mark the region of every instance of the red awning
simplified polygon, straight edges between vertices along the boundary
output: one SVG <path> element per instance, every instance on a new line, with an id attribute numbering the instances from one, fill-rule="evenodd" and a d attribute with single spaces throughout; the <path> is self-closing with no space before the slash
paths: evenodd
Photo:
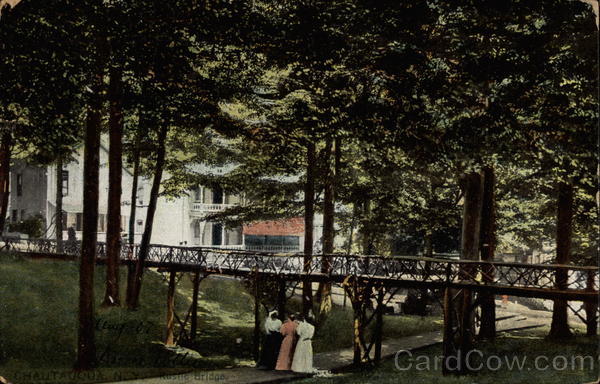
<path id="1" fill-rule="evenodd" d="M 301 217 L 275 221 L 266 221 L 256 222 L 243 226 L 243 234 L 248 235 L 262 235 L 279 236 L 300 235 L 304 235 L 304 221 Z"/>

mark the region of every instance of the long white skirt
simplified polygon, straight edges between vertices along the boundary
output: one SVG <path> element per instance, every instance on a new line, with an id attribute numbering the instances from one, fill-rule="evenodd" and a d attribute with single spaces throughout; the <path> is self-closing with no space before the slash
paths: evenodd
<path id="1" fill-rule="evenodd" d="M 313 354 L 312 343 L 310 339 L 306 340 L 299 340 L 296 346 L 291 367 L 292 371 L 302 373 L 313 373 L 316 371 L 313 366 Z"/>

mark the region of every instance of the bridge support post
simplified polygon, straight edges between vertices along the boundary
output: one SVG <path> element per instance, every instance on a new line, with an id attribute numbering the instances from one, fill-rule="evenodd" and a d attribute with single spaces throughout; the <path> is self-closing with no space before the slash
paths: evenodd
<path id="1" fill-rule="evenodd" d="M 353 366 L 358 366 L 370 358 L 366 354 L 367 350 L 364 331 L 366 318 L 366 309 L 370 306 L 371 290 L 371 286 L 368 282 L 366 283 L 357 281 L 355 276 L 350 282 L 348 277 L 344 283 L 344 287 L 351 301 L 353 312 Z"/>
<path id="2" fill-rule="evenodd" d="M 462 300 L 460 324 L 460 337 L 458 369 L 458 373 L 468 373 L 468 365 L 466 360 L 469 352 L 473 349 L 474 331 L 474 314 L 472 306 L 473 302 L 472 291 L 467 289 L 462 289 Z"/>
<path id="3" fill-rule="evenodd" d="M 378 292 L 377 301 L 375 331 L 375 347 L 374 358 L 376 365 L 381 361 L 382 347 L 383 328 L 384 296 L 385 292 L 383 287 L 381 287 Z"/>
<path id="4" fill-rule="evenodd" d="M 468 372 L 468 365 L 466 359 L 473 347 L 474 331 L 474 314 L 472 302 L 472 292 L 466 288 L 461 290 L 446 288 L 444 295 L 444 319 L 443 342 L 443 365 L 442 369 L 444 374 L 463 374 Z"/>
<path id="5" fill-rule="evenodd" d="M 174 329 L 174 325 L 175 315 L 174 311 L 175 303 L 176 273 L 177 271 L 171 270 L 169 276 L 167 303 L 166 330 L 166 335 L 165 344 L 168 346 L 172 346 L 175 344 Z"/>
<path id="6" fill-rule="evenodd" d="M 135 283 L 135 262 L 132 257 L 128 260 L 127 269 L 127 275 L 126 296 L 126 303 L 130 303 L 131 301 L 133 286 Z"/>
<path id="7" fill-rule="evenodd" d="M 190 341 L 194 343 L 197 331 L 197 319 L 198 305 L 199 287 L 201 279 L 200 272 L 195 272 L 193 280 L 193 291 L 191 307 L 190 312 L 191 312 L 190 329 Z"/>
<path id="8" fill-rule="evenodd" d="M 256 272 L 254 288 L 254 322 L 253 345 L 253 357 L 256 362 L 260 361 L 259 360 L 260 352 L 260 297 L 259 276 L 258 272 Z"/>
<path id="9" fill-rule="evenodd" d="M 495 339 L 496 335 L 496 319 L 495 298 L 493 293 L 485 292 L 481 292 L 481 325 L 478 336 L 479 339 L 486 339 L 491 340 Z"/>
<path id="10" fill-rule="evenodd" d="M 584 303 L 586 315 L 586 336 L 596 336 L 598 332 L 598 303 L 595 301 L 588 301 Z M 589 291 L 594 292 L 596 291 L 595 282 L 595 271 L 589 271 L 587 277 L 587 285 L 586 289 Z"/>
<path id="11" fill-rule="evenodd" d="M 362 309 L 362 305 L 359 303 L 353 303 L 353 330 L 354 334 L 353 341 L 353 365 L 358 366 L 363 362 L 363 354 L 366 348 L 363 341 L 364 339 L 364 317 Z"/>
<path id="12" fill-rule="evenodd" d="M 454 329 L 453 324 L 455 319 L 453 318 L 454 312 L 452 308 L 452 290 L 448 287 L 444 289 L 443 312 L 443 318 L 444 322 L 443 331 L 443 365 L 442 369 L 444 374 L 449 373 L 448 362 L 449 357 L 455 355 L 455 350 Z"/>
<path id="13" fill-rule="evenodd" d="M 278 283 L 279 283 L 278 295 L 277 304 L 277 308 L 278 314 L 281 319 L 285 319 L 286 313 L 286 303 L 287 299 L 286 292 L 286 283 L 285 279 L 281 278 L 280 278 Z"/>

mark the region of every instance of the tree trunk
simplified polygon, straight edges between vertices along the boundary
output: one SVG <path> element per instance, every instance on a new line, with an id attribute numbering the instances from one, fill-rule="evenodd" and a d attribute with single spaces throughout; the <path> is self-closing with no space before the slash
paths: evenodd
<path id="1" fill-rule="evenodd" d="M 574 189 L 572 184 L 564 182 L 560 182 L 558 187 L 557 216 L 557 234 L 556 239 L 557 253 L 556 264 L 567 265 L 570 261 L 572 231 L 573 209 Z M 555 339 L 567 338 L 573 336 L 568 324 L 568 309 L 566 300 L 554 300 L 553 314 L 551 328 L 549 336 Z M 556 288 L 562 290 L 567 289 L 568 285 L 568 276 L 566 270 L 556 270 Z"/>
<path id="2" fill-rule="evenodd" d="M 372 255 L 374 252 L 374 246 L 373 237 L 368 224 L 370 219 L 371 209 L 371 201 L 366 199 L 363 203 L 363 211 L 364 221 L 362 231 L 362 238 L 363 242 L 362 246 L 363 250 L 362 251 L 364 255 Z"/>
<path id="3" fill-rule="evenodd" d="M 165 144 L 168 128 L 166 124 L 160 127 L 157 141 L 158 145 L 157 156 L 153 181 L 151 189 L 150 198 L 146 218 L 145 228 L 139 248 L 138 255 L 131 294 L 130 302 L 127 304 L 129 309 L 137 309 L 139 305 L 139 299 L 141 288 L 144 265 L 146 259 L 149 251 L 149 247 L 152 233 L 154 217 L 155 215 L 165 160 L 166 142 Z"/>
<path id="4" fill-rule="evenodd" d="M 304 191 L 305 218 L 304 255 L 304 271 L 309 272 L 312 261 L 313 245 L 314 206 L 315 178 L 316 164 L 315 145 L 312 141 L 307 143 L 307 162 L 306 179 Z M 302 310 L 305 317 L 312 310 L 313 304 L 312 284 L 308 276 L 303 280 L 302 295 Z"/>
<path id="5" fill-rule="evenodd" d="M 349 255 L 351 254 L 353 245 L 354 234 L 356 223 L 356 219 L 358 215 L 358 208 L 357 204 L 353 203 L 353 210 L 352 217 L 350 225 L 349 233 L 348 242 L 346 245 L 346 254 Z"/>
<path id="6" fill-rule="evenodd" d="M 321 272 L 328 274 L 331 268 L 331 255 L 334 251 L 334 239 L 335 235 L 334 228 L 334 220 L 335 210 L 334 203 L 335 179 L 336 175 L 332 173 L 330 163 L 332 152 L 332 140 L 328 139 L 326 145 L 324 181 L 323 225 L 322 235 L 323 243 L 323 250 Z M 326 315 L 332 310 L 331 283 L 327 282 L 319 283 L 319 312 L 320 316 Z M 340 151 L 337 147 L 335 151 Z"/>
<path id="7" fill-rule="evenodd" d="M 0 235 L 4 232 L 6 221 L 8 214 L 8 205 L 10 190 L 10 167 L 12 147 L 12 142 L 13 140 L 11 131 L 5 131 L 2 135 L 2 140 L 0 144 Z M 8 130 L 11 128 L 6 128 L 4 129 Z"/>
<path id="8" fill-rule="evenodd" d="M 108 203 L 108 212 L 106 238 L 107 255 L 106 274 L 106 291 L 103 306 L 120 306 L 119 285 L 119 274 L 121 242 L 121 204 L 122 182 L 122 145 L 123 123 L 122 100 L 122 70 L 113 66 L 110 70 L 110 78 L 108 96 L 110 105 L 109 126 L 109 180 Z"/>
<path id="9" fill-rule="evenodd" d="M 141 137 L 145 134 L 145 129 L 144 132 L 141 121 L 138 127 L 138 131 L 136 134 L 134 151 L 133 158 L 133 175 L 131 197 L 131 201 L 129 225 L 129 244 L 133 245 L 135 242 L 135 233 L 136 221 L 137 195 L 139 178 L 140 158 Z M 141 115 L 138 119 L 142 120 Z"/>
<path id="10" fill-rule="evenodd" d="M 486 261 L 493 262 L 496 242 L 496 233 L 495 192 L 495 176 L 494 169 L 490 166 L 484 167 L 484 180 L 483 197 L 482 214 L 480 230 L 480 238 L 481 260 Z M 496 335 L 496 319 L 494 294 L 485 292 L 481 292 L 481 324 L 479 334 L 479 338 L 490 339 L 494 339 Z M 491 283 L 494 279 L 492 266 L 488 267 L 484 267 L 482 278 L 484 282 Z"/>
<path id="11" fill-rule="evenodd" d="M 55 225 L 56 250 L 58 254 L 62 254 L 64 250 L 63 243 L 63 217 L 62 213 L 63 209 L 63 161 L 62 156 L 59 155 L 56 162 L 56 181 L 55 185 L 56 187 L 55 204 L 56 208 Z"/>
<path id="12" fill-rule="evenodd" d="M 84 150 L 83 229 L 81 248 L 80 276 L 79 315 L 78 342 L 76 368 L 80 370 L 87 370 L 93 368 L 96 362 L 96 353 L 94 323 L 94 269 L 96 260 L 97 240 L 98 203 L 99 195 L 99 158 L 101 123 L 103 75 L 103 59 L 102 54 L 98 52 L 99 57 L 95 73 L 93 77 L 86 126 Z"/>
<path id="13" fill-rule="evenodd" d="M 479 245 L 480 237 L 481 217 L 483 201 L 483 185 L 482 174 L 478 172 L 473 172 L 465 175 L 463 217 L 461 240 L 462 259 L 471 260 L 479 260 Z"/>
<path id="14" fill-rule="evenodd" d="M 130 246 L 131 252 L 135 252 L 135 237 L 136 219 L 137 197 L 140 162 L 140 143 L 142 134 L 140 125 L 136 134 L 135 145 L 133 157 L 134 164 L 133 167 L 133 175 L 131 195 L 131 200 L 129 224 L 129 228 L 128 241 Z M 131 301 L 133 287 L 135 283 L 135 266 L 132 262 L 127 265 L 127 277 L 126 300 L 128 306 Z"/>
<path id="15" fill-rule="evenodd" d="M 472 172 L 464 176 L 464 195 L 463 218 L 461 238 L 461 245 L 462 259 L 471 260 L 479 260 L 480 255 L 479 252 L 481 216 L 483 201 L 483 175 L 479 172 Z M 472 296 L 470 291 L 463 289 L 461 297 L 457 302 L 459 307 L 457 312 L 461 314 L 460 326 L 461 332 L 461 339 L 460 344 L 464 347 L 469 347 L 472 343 L 472 339 L 474 335 L 474 324 L 475 318 L 472 309 Z M 473 274 L 468 265 L 461 266 L 461 277 L 465 279 L 470 279 Z M 461 356 L 469 352 L 463 348 L 461 350 Z"/>

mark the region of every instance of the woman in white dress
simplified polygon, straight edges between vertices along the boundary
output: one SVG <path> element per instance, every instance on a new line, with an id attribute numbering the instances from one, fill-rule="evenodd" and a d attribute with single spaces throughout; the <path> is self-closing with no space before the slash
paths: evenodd
<path id="1" fill-rule="evenodd" d="M 313 357 L 312 340 L 315 330 L 314 326 L 307 321 L 303 316 L 298 316 L 299 323 L 296 332 L 298 336 L 298 340 L 294 354 L 291 367 L 292 371 L 300 373 L 313 373 L 316 371 L 313 366 Z"/>

